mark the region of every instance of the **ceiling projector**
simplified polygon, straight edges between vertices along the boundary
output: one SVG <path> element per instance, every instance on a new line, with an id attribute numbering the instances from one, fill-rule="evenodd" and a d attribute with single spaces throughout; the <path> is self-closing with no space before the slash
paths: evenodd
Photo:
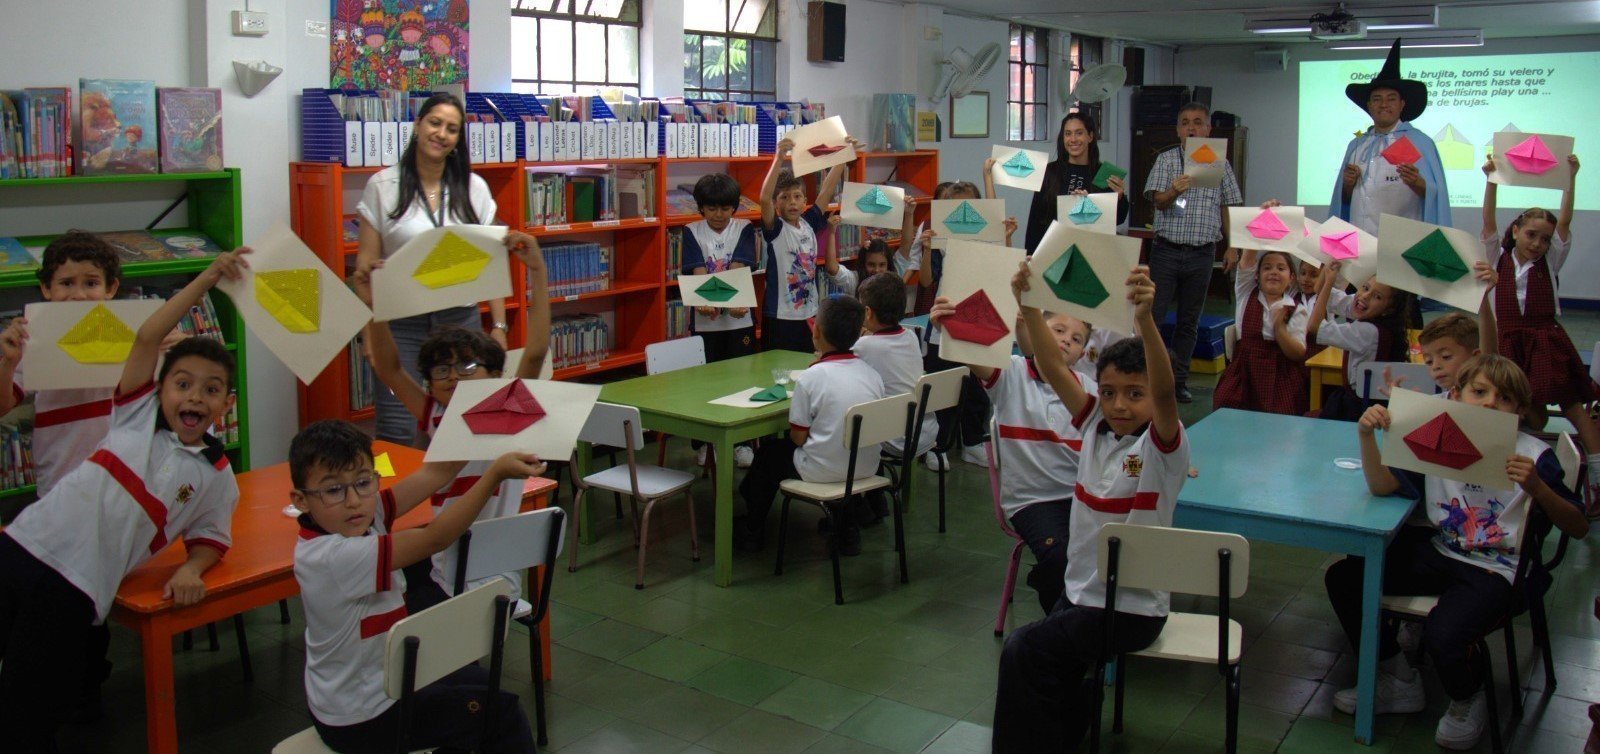
<path id="1" fill-rule="evenodd" d="M 1309 36 L 1314 40 L 1329 41 L 1363 39 L 1366 35 L 1366 27 L 1364 22 L 1349 14 L 1341 11 L 1330 13 L 1319 13 L 1310 18 L 1311 31 Z"/>

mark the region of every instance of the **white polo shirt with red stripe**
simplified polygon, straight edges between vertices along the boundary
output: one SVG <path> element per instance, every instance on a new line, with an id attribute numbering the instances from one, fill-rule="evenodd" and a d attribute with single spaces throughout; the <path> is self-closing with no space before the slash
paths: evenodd
<path id="1" fill-rule="evenodd" d="M 1170 527 L 1177 498 L 1188 472 L 1190 452 L 1183 429 L 1169 446 L 1162 443 L 1149 424 L 1134 433 L 1118 438 L 1106 424 L 1097 397 L 1091 394 L 1087 405 L 1073 419 L 1073 426 L 1084 432 L 1078 478 L 1074 490 L 1065 576 L 1065 596 L 1076 606 L 1105 607 L 1105 581 L 1098 569 L 1099 530 L 1109 522 Z M 1168 615 L 1168 592 L 1119 587 L 1116 608 L 1120 612 L 1150 616 Z"/>
<path id="2" fill-rule="evenodd" d="M 115 396 L 109 431 L 96 450 L 37 503 L 24 509 L 5 532 L 26 550 L 68 580 L 94 602 L 97 623 L 105 621 L 123 577 L 165 547 L 171 541 L 182 537 L 186 547 L 209 546 L 225 554 L 231 543 L 231 515 L 240 494 L 221 443 L 207 434 L 201 446 L 184 446 L 162 420 L 156 383 L 152 382 L 132 392 Z"/>
<path id="3" fill-rule="evenodd" d="M 851 406 L 885 397 L 883 381 L 876 370 L 850 352 L 832 352 L 823 356 L 798 375 L 793 387 L 789 417 L 791 429 L 808 430 L 806 443 L 794 451 L 793 460 L 800 479 L 810 482 L 843 482 L 847 476 L 850 454 L 845 442 L 847 437 L 844 419 Z M 859 446 L 856 456 L 855 479 L 873 476 L 878 469 L 879 445 Z"/>
<path id="4" fill-rule="evenodd" d="M 1031 359 L 1013 354 L 1010 367 L 994 371 L 983 386 L 989 393 L 998 427 L 997 448 L 1000 460 L 1001 506 L 1007 518 L 1034 503 L 1070 500 L 1077 477 L 1083 435 L 1072 425 L 1070 413 L 1054 389 L 1040 377 Z M 1095 381 L 1072 372 L 1090 396 L 1098 390 Z"/>
<path id="5" fill-rule="evenodd" d="M 924 373 L 920 341 L 915 333 L 897 326 L 860 336 L 852 350 L 856 356 L 877 371 L 883 382 L 885 395 L 909 394 L 913 392 Z M 927 412 L 923 420 L 916 455 L 930 451 L 938 437 L 938 422 L 934 412 Z M 904 438 L 885 443 L 890 452 L 898 455 L 904 446 Z"/>
<path id="6" fill-rule="evenodd" d="M 35 413 L 33 439 L 33 459 L 38 496 L 42 497 L 52 490 L 59 481 L 84 461 L 108 434 L 110 428 L 114 387 L 75 389 L 50 389 L 33 391 Z M 20 365 L 15 372 L 12 390 L 17 403 L 21 403 L 27 393 L 23 387 L 23 372 Z"/>
<path id="7" fill-rule="evenodd" d="M 404 601 L 405 578 L 392 561 L 393 547 L 389 528 L 396 517 L 396 504 L 391 490 L 383 490 L 368 533 L 357 538 L 324 532 L 304 513 L 294 553 L 294 573 L 299 586 L 306 623 L 305 687 L 309 706 L 316 719 L 327 725 L 344 726 L 364 722 L 378 716 L 395 702 L 384 693 L 384 656 L 387 631 L 407 614 Z"/>
<path id="8" fill-rule="evenodd" d="M 491 461 L 472 461 L 467 463 L 450 483 L 431 496 L 432 515 L 437 516 L 443 509 L 469 491 L 492 465 Z M 506 480 L 490 500 L 486 502 L 476 520 L 484 520 L 515 515 L 521 510 L 522 480 Z M 448 575 L 453 569 L 453 561 L 458 557 L 456 548 L 452 547 L 431 555 L 432 567 L 431 578 L 446 594 L 455 595 L 454 585 Z M 428 422 L 419 422 L 419 426 L 431 440 L 447 408 L 437 403 L 429 396 L 425 403 L 425 411 L 429 417 Z M 502 574 L 513 586 L 512 600 L 516 600 L 520 595 L 520 580 L 517 573 Z M 486 578 L 467 582 L 468 590 L 490 580 Z"/>

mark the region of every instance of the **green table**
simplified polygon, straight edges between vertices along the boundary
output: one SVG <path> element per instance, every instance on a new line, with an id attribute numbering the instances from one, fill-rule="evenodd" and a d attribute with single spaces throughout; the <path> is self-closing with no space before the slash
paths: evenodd
<path id="1" fill-rule="evenodd" d="M 787 430 L 790 403 L 786 399 L 760 408 L 739 408 L 708 404 L 712 401 L 747 388 L 772 384 L 771 369 L 804 369 L 814 360 L 814 355 L 789 351 L 771 351 L 719 362 L 606 384 L 599 400 L 639 408 L 644 428 L 711 444 L 714 450 L 716 499 L 714 537 L 714 575 L 717 586 L 729 586 L 732 573 L 733 451 L 736 444 Z M 592 522 L 584 519 L 580 522 L 586 541 Z M 579 453 L 580 460 L 586 458 L 588 453 Z"/>

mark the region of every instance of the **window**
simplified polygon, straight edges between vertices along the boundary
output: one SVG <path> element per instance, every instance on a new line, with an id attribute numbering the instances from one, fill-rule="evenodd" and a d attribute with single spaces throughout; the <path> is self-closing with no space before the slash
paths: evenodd
<path id="1" fill-rule="evenodd" d="M 777 21 L 775 0 L 696 0 L 685 3 L 684 68 L 684 97 L 722 100 L 754 101 L 776 99 Z"/>
<path id="2" fill-rule="evenodd" d="M 1101 38 L 1084 36 L 1073 34 L 1070 39 L 1069 48 L 1069 68 L 1068 73 L 1070 86 L 1074 88 L 1083 72 L 1103 63 L 1104 42 Z M 1096 135 L 1103 140 L 1107 137 L 1104 132 L 1104 121 L 1102 117 L 1102 103 L 1083 103 L 1073 102 L 1068 112 L 1083 112 L 1091 116 L 1101 132 Z"/>
<path id="3" fill-rule="evenodd" d="M 1045 130 L 1048 116 L 1048 32 L 1040 28 L 1011 24 L 1010 28 L 1009 83 L 1007 103 L 1008 139 L 1014 141 L 1037 141 L 1052 138 Z"/>
<path id="4" fill-rule="evenodd" d="M 636 95 L 640 93 L 640 0 L 510 0 L 512 41 L 511 50 L 513 91 L 558 94 L 566 93 L 598 94 L 609 89 Z"/>

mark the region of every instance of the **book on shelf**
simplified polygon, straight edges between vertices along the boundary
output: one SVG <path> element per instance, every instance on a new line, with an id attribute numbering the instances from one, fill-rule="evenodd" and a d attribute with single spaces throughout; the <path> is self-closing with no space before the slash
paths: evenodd
<path id="1" fill-rule="evenodd" d="M 17 239 L 8 237 L 0 237 L 0 272 L 19 270 L 37 270 L 40 266 L 40 260 Z"/>
<path id="2" fill-rule="evenodd" d="M 840 259 L 853 259 L 862 245 L 873 239 L 880 239 L 891 245 L 901 240 L 902 233 L 898 230 L 842 224 L 833 227 L 833 232 L 837 234 Z"/>
<path id="3" fill-rule="evenodd" d="M 0 487 L 9 490 L 36 484 L 35 470 L 33 461 L 31 427 L 26 432 L 21 426 L 0 430 Z"/>
<path id="4" fill-rule="evenodd" d="M 690 332 L 690 318 L 691 310 L 683 304 L 680 299 L 672 299 L 667 302 L 665 311 L 666 317 L 666 338 L 670 340 L 688 336 Z"/>
<path id="5" fill-rule="evenodd" d="M 157 173 L 159 168 L 156 94 L 154 81 L 144 80 L 94 79 L 80 79 L 80 131 L 76 155 L 78 172 L 87 175 Z"/>
<path id="6" fill-rule="evenodd" d="M 693 196 L 693 183 L 684 183 L 666 190 L 666 215 L 699 215 L 699 207 Z M 758 202 L 748 196 L 741 195 L 737 212 L 759 212 L 760 206 Z"/>
<path id="7" fill-rule="evenodd" d="M 675 227 L 669 229 L 667 233 L 667 254 L 666 275 L 668 280 L 676 280 L 680 276 L 683 260 L 683 239 L 685 231 L 684 227 Z"/>
<path id="8" fill-rule="evenodd" d="M 115 249 L 123 263 L 159 261 L 211 257 L 223 251 L 216 243 L 201 233 L 184 231 L 157 235 L 144 230 L 134 230 L 100 233 L 96 234 Z"/>
<path id="9" fill-rule="evenodd" d="M 553 368 L 560 369 L 598 363 L 609 357 L 611 345 L 611 326 L 608 319 L 613 315 L 609 312 L 604 314 L 589 314 L 555 317 L 552 321 L 550 352 Z"/>
<path id="10" fill-rule="evenodd" d="M 626 165 L 595 168 L 580 168 L 562 172 L 548 172 L 530 168 L 526 170 L 527 192 L 526 218 L 529 225 L 538 226 L 588 222 L 616 221 L 654 216 L 655 167 Z"/>
<path id="11" fill-rule="evenodd" d="M 159 124 L 160 164 L 162 173 L 205 172 L 222 170 L 223 166 L 222 98 L 220 89 L 164 87 L 157 90 Z"/>
<path id="12" fill-rule="evenodd" d="M 374 403 L 375 378 L 370 365 L 363 354 L 364 348 L 363 336 L 359 333 L 351 342 L 347 352 L 349 363 L 349 401 L 351 411 L 357 411 L 372 407 Z"/>
<path id="13" fill-rule="evenodd" d="M 43 87 L 0 91 L 0 179 L 61 177 L 73 174 L 71 91 L 69 87 Z"/>
<path id="14" fill-rule="evenodd" d="M 359 240 L 359 220 L 354 216 L 344 217 L 341 224 L 342 232 L 342 239 L 344 243 L 357 243 Z"/>
<path id="15" fill-rule="evenodd" d="M 612 250 L 600 244 L 589 242 L 566 241 L 542 244 L 546 265 L 550 297 L 557 298 L 610 290 Z"/>
<path id="16" fill-rule="evenodd" d="M 236 401 L 213 426 L 210 431 L 213 436 L 226 445 L 240 442 L 240 432 L 237 404 Z"/>

